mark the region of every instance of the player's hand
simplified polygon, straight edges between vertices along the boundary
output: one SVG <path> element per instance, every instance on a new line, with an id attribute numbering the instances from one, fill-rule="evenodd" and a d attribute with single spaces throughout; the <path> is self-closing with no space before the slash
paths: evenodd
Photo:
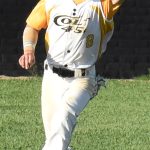
<path id="1" fill-rule="evenodd" d="M 34 51 L 28 51 L 24 52 L 24 53 L 19 59 L 19 63 L 22 68 L 26 69 L 30 69 L 35 63 L 35 56 Z"/>

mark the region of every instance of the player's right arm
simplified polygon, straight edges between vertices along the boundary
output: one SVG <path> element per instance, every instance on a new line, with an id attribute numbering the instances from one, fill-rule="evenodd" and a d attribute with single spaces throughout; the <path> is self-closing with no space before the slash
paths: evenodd
<path id="1" fill-rule="evenodd" d="M 29 69 L 35 62 L 35 49 L 38 38 L 38 34 L 41 29 L 47 27 L 47 19 L 45 9 L 45 0 L 40 0 L 33 10 L 32 11 L 28 18 L 27 17 L 27 21 L 26 19 L 27 24 L 24 30 L 23 35 L 23 50 L 24 50 L 23 54 L 19 59 L 19 63 L 21 67 L 25 69 Z"/>
<path id="2" fill-rule="evenodd" d="M 23 54 L 19 59 L 19 63 L 21 67 L 25 69 L 29 69 L 35 62 L 35 48 L 37 41 L 38 37 L 38 33 L 39 31 L 33 28 L 28 25 L 27 25 L 24 30 L 23 35 Z"/>

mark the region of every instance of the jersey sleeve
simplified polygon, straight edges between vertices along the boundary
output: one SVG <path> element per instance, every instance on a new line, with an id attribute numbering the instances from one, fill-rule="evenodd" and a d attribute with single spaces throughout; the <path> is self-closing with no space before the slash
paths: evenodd
<path id="1" fill-rule="evenodd" d="M 34 8 L 28 17 L 26 21 L 27 25 L 28 25 L 37 30 L 41 30 L 42 28 L 46 28 L 47 26 L 47 19 L 45 7 L 45 0 L 40 0 L 36 6 Z"/>
<path id="2" fill-rule="evenodd" d="M 111 2 L 114 0 L 101 0 L 103 10 L 104 14 L 107 19 L 112 19 L 115 14 L 118 10 L 124 1 L 125 0 L 117 0 L 119 1 L 114 4 Z"/>

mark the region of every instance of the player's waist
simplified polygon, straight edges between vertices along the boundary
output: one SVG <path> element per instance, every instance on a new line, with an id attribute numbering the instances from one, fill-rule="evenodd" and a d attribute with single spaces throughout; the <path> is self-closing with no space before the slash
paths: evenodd
<path id="1" fill-rule="evenodd" d="M 46 70 L 50 70 L 54 73 L 55 73 L 60 76 L 64 78 L 69 77 L 69 78 L 74 77 L 83 77 L 88 76 L 95 77 L 96 73 L 95 69 L 95 65 L 92 66 L 88 68 L 77 68 L 73 70 L 71 70 L 67 68 L 60 66 L 48 65 L 50 64 L 46 63 L 44 65 L 44 69 Z"/>

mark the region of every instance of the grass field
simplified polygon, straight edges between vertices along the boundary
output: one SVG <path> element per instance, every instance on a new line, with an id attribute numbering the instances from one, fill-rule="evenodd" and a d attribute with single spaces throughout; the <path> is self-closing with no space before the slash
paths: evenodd
<path id="1" fill-rule="evenodd" d="M 108 83 L 107 88 L 102 88 L 98 94 L 89 104 L 87 108 L 83 111 L 81 115 L 78 119 L 78 123 L 74 132 L 71 144 L 75 150 L 150 150 L 150 80 L 110 80 Z M 33 78 L 31 79 L 26 79 L 22 80 L 14 79 L 4 80 L 0 80 L 0 150 L 40 150 L 44 141 L 44 135 L 40 109 L 40 100 L 41 78 Z"/>

